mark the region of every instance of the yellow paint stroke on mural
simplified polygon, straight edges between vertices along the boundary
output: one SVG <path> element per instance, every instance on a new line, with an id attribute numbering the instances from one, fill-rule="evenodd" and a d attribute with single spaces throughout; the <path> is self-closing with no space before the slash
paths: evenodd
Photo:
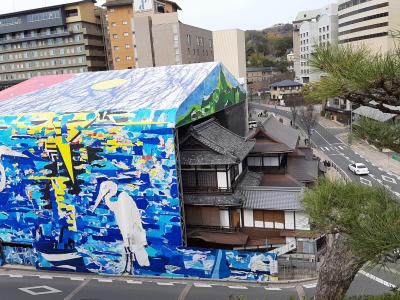
<path id="1" fill-rule="evenodd" d="M 70 213 L 69 218 L 67 222 L 69 225 L 68 229 L 72 231 L 77 231 L 76 218 L 76 210 L 74 205 L 69 205 L 65 204 L 65 192 L 67 187 L 65 183 L 69 181 L 69 177 L 57 177 L 35 176 L 31 176 L 27 179 L 38 181 L 45 181 L 47 180 L 51 181 L 54 191 L 57 204 L 57 209 L 59 217 L 63 217 L 63 208 L 65 211 Z"/>
<path id="2" fill-rule="evenodd" d="M 92 85 L 92 89 L 97 91 L 101 91 L 110 89 L 121 86 L 128 82 L 128 80 L 122 79 L 113 79 L 111 80 L 103 81 Z"/>

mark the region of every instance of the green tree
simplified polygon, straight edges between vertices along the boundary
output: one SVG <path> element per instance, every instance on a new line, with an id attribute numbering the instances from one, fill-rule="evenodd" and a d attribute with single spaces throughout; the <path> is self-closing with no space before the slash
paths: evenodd
<path id="1" fill-rule="evenodd" d="M 354 103 L 377 108 L 383 112 L 399 114 L 399 111 L 393 106 L 400 106 L 400 47 L 383 54 L 374 53 L 364 48 L 353 48 L 349 46 L 330 46 L 328 47 L 318 47 L 312 57 L 310 64 L 314 67 L 322 71 L 326 74 L 319 82 L 313 83 L 306 90 L 306 96 L 312 99 L 325 100 L 331 97 L 340 97 L 349 100 Z"/>
<path id="2" fill-rule="evenodd" d="M 366 140 L 370 143 L 374 145 L 379 149 L 382 150 L 386 148 L 396 152 L 400 152 L 400 123 L 390 122 L 379 122 L 368 118 L 362 117 L 355 124 L 354 129 L 354 133 L 358 138 Z"/>
<path id="3" fill-rule="evenodd" d="M 340 181 L 331 181 L 324 179 L 314 188 L 306 191 L 303 200 L 303 205 L 311 220 L 313 229 L 326 234 L 327 242 L 324 260 L 319 271 L 318 283 L 315 296 L 316 300 L 335 300 L 343 298 L 359 270 L 366 264 L 379 264 L 384 256 L 392 253 L 400 244 L 400 205 L 386 189 L 364 186 L 354 183 L 347 183 Z"/>

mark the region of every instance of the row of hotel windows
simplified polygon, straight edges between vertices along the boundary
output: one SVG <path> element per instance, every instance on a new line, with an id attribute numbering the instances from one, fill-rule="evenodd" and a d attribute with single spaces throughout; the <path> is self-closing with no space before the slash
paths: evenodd
<path id="1" fill-rule="evenodd" d="M 319 37 L 319 41 L 325 40 L 330 38 L 330 34 L 328 32 L 327 34 L 321 35 Z"/>
<path id="2" fill-rule="evenodd" d="M 372 0 L 351 0 L 349 1 L 348 1 L 339 5 L 338 8 L 339 11 L 349 8 L 353 6 L 355 6 Z"/>
<path id="3" fill-rule="evenodd" d="M 328 24 L 325 28 L 325 26 L 321 28 L 319 28 L 319 32 L 321 33 L 324 32 L 329 31 L 330 27 Z"/>
<path id="4" fill-rule="evenodd" d="M 208 56 L 209 54 L 208 50 L 206 49 L 202 49 L 202 54 L 200 53 L 200 49 L 192 49 L 192 51 L 189 47 L 187 50 L 187 52 L 190 58 L 190 55 L 204 56 Z M 211 49 L 210 54 L 213 55 L 213 50 L 212 51 Z"/>
<path id="5" fill-rule="evenodd" d="M 303 59 L 309 59 L 309 54 L 302 54 L 299 56 Z"/>
<path id="6" fill-rule="evenodd" d="M 309 46 L 305 46 L 307 47 L 301 47 L 301 52 L 308 51 L 309 50 Z"/>
<path id="7" fill-rule="evenodd" d="M 26 49 L 46 46 L 59 45 L 77 42 L 79 42 L 83 40 L 83 35 L 79 34 L 79 35 L 61 38 L 61 37 L 52 39 L 54 38 L 39 40 L 35 40 L 27 42 L 25 42 L 10 44 L 0 45 L 0 51 L 14 50 L 21 49 Z"/>
<path id="8" fill-rule="evenodd" d="M 307 32 L 305 33 L 300 34 L 301 39 L 302 38 L 310 36 L 309 35 L 309 33 Z"/>
<path id="9" fill-rule="evenodd" d="M 128 21 L 124 20 L 122 21 L 122 25 L 128 25 Z M 116 22 L 112 22 L 111 25 L 112 27 L 116 27 L 117 25 L 117 23 Z"/>
<path id="10" fill-rule="evenodd" d="M 132 60 L 132 57 L 131 56 L 127 56 L 126 55 L 125 60 L 130 61 Z M 116 57 L 115 60 L 117 62 L 121 62 L 121 58 L 120 57 Z"/>
<path id="11" fill-rule="evenodd" d="M 202 37 L 196 36 L 196 43 L 198 47 L 204 47 L 204 37 Z M 192 44 L 192 38 L 191 34 L 187 34 L 187 43 L 190 47 Z M 212 48 L 213 46 L 213 44 L 212 39 L 209 39 L 209 47 Z"/>
<path id="12" fill-rule="evenodd" d="M 128 37 L 129 35 L 129 33 L 128 32 L 124 32 L 123 35 L 124 37 Z M 118 39 L 118 34 L 114 34 L 112 35 L 114 39 Z"/>
<path id="13" fill-rule="evenodd" d="M 12 42 L 15 40 L 19 40 L 19 39 L 35 37 L 47 36 L 72 32 L 80 32 L 82 28 L 81 24 L 72 24 L 67 27 L 54 27 L 42 29 L 33 30 L 29 30 L 18 32 L 8 34 L 4 34 L 0 35 L 0 41 L 5 41 Z"/>
<path id="14" fill-rule="evenodd" d="M 0 80 L 10 80 L 27 79 L 31 78 L 35 76 L 48 75 L 65 74 L 78 73 L 87 72 L 89 68 L 85 67 L 80 67 L 78 68 L 59 69 L 55 70 L 38 71 L 32 72 L 20 73 L 4 74 L 0 75 Z"/>
<path id="15" fill-rule="evenodd" d="M 306 70 L 302 69 L 301 72 L 301 74 L 310 74 L 310 70 L 308 69 L 304 69 Z"/>
<path id="16" fill-rule="evenodd" d="M 127 49 L 131 48 L 131 45 L 129 44 L 125 44 L 125 49 Z M 118 46 L 114 46 L 113 49 L 114 47 L 114 51 L 117 51 L 121 48 Z"/>
<path id="17" fill-rule="evenodd" d="M 34 22 L 47 20 L 61 18 L 61 14 L 60 10 L 52 10 L 54 11 L 42 12 L 38 13 L 30 14 L 27 15 L 27 22 Z M 0 28 L 3 27 L 17 25 L 21 25 L 22 21 L 21 17 L 10 17 L 8 18 L 1 18 L 0 21 Z"/>
<path id="18" fill-rule="evenodd" d="M 47 50 L 38 50 L 21 52 L 13 54 L 14 53 L 8 54 L 0 54 L 0 62 L 6 61 L 17 60 L 25 59 L 40 58 L 40 57 L 65 55 L 81 53 L 85 51 L 85 47 L 83 46 L 77 46 L 75 47 L 69 47 L 55 48 Z"/>
<path id="19" fill-rule="evenodd" d="M 0 70 L 3 71 L 16 71 L 25 69 L 40 68 L 59 66 L 81 64 L 86 62 L 86 57 L 84 56 L 80 56 L 82 57 L 67 58 L 55 59 L 51 59 L 36 61 L 21 63 L 16 63 L 4 64 L 0 65 Z"/>

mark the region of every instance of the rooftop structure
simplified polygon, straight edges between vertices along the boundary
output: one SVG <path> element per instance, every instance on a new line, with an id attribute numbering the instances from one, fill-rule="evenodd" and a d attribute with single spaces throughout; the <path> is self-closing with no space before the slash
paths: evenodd
<path id="1" fill-rule="evenodd" d="M 96 1 L 88 0 L 83 0 L 59 5 L 55 5 L 0 15 L 0 89 L 33 77 L 42 75 L 65 74 L 105 70 L 106 68 L 103 34 L 101 24 L 102 9 L 94 5 Z"/>

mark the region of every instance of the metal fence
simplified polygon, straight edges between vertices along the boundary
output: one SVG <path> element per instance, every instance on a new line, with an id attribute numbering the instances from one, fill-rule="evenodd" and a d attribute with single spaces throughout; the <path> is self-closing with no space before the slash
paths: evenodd
<path id="1" fill-rule="evenodd" d="M 279 257 L 278 262 L 278 274 L 279 280 L 294 280 L 315 278 L 317 276 L 318 264 L 315 258 L 315 256 L 306 254 L 302 255 L 297 253 L 295 257 L 291 256 L 283 256 Z"/>

